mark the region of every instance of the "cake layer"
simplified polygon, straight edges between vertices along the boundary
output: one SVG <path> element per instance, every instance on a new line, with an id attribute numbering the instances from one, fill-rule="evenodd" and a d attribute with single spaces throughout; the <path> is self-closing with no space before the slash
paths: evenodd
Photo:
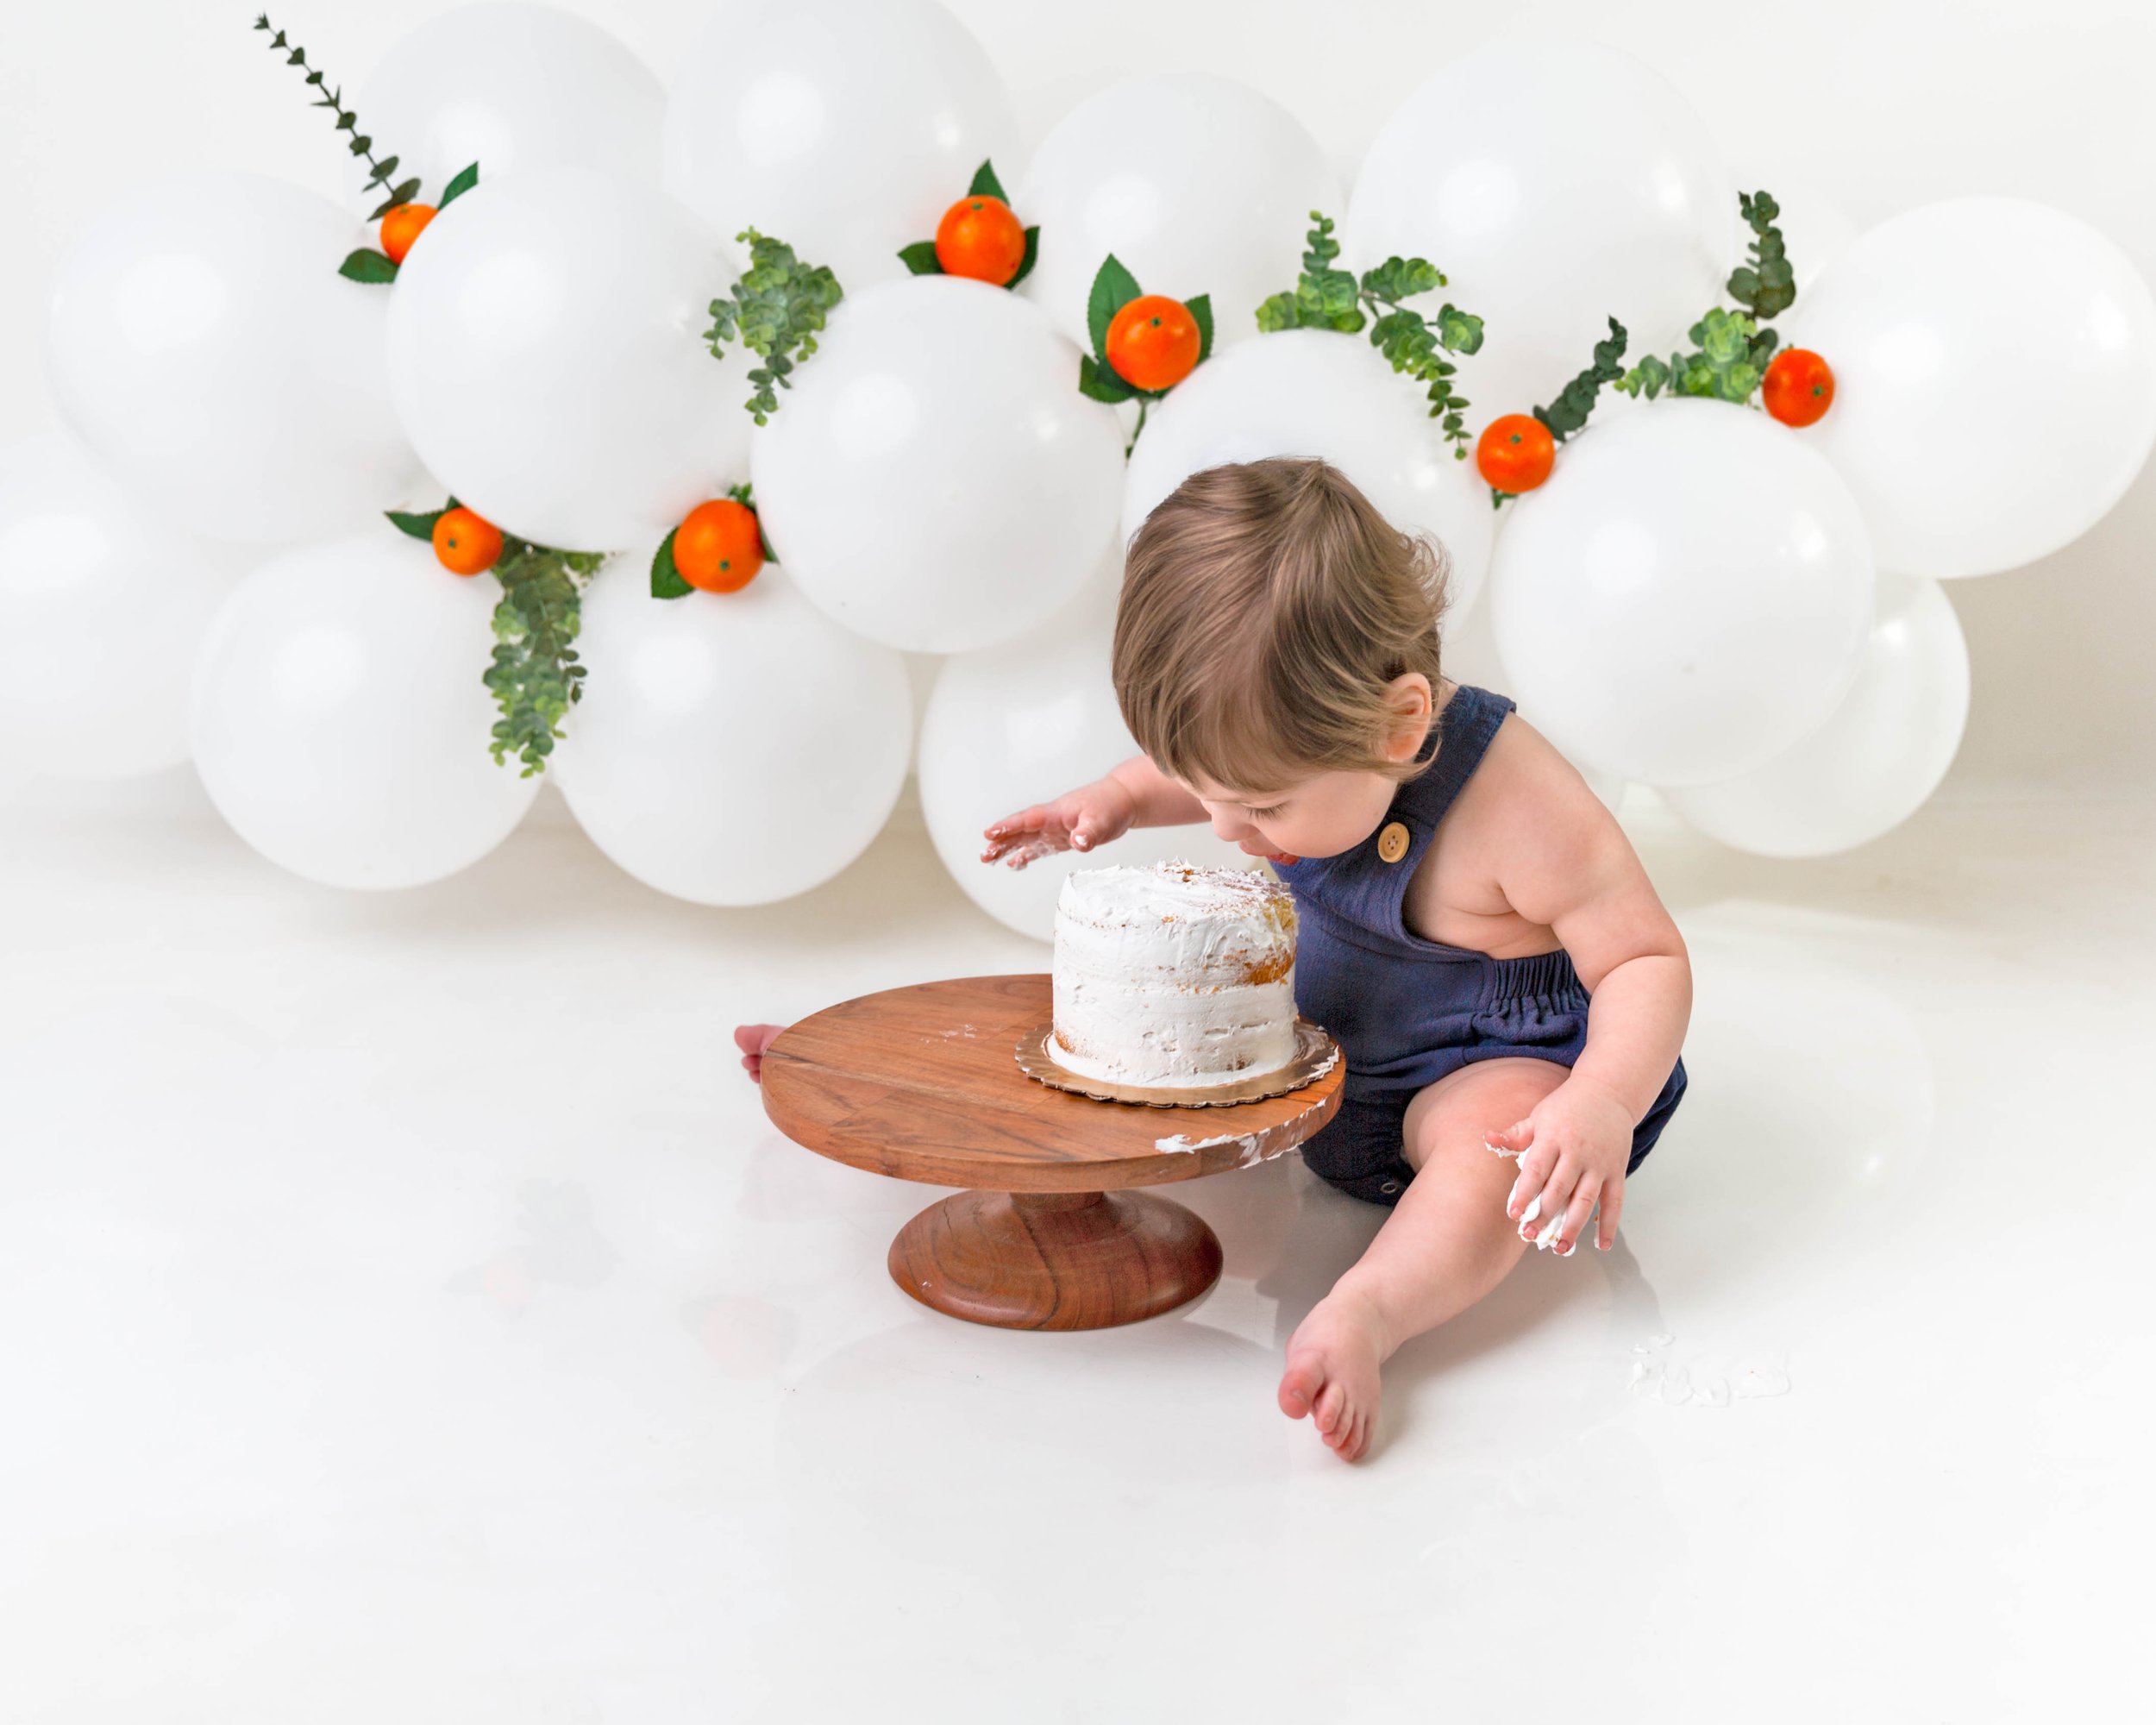
<path id="1" fill-rule="evenodd" d="M 1052 978 L 1054 1031 L 1049 1051 L 1056 1061 L 1078 1075 L 1149 1088 L 1200 1087 L 1277 1069 L 1293 1058 L 1295 1046 L 1293 972 L 1296 919 L 1291 893 L 1259 872 L 1203 867 L 1178 860 L 1148 867 L 1111 867 L 1073 873 L 1059 897 Z"/>

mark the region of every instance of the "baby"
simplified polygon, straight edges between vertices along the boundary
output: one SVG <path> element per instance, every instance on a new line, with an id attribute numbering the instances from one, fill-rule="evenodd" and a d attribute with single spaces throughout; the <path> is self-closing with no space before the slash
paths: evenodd
<path id="1" fill-rule="evenodd" d="M 1574 768 L 1499 694 L 1446 681 L 1438 663 L 1445 570 L 1430 544 L 1395 530 L 1344 475 L 1319 460 L 1274 458 L 1195 473 L 1154 510 L 1127 549 L 1112 669 L 1123 717 L 1143 752 L 1099 780 L 990 825 L 981 860 L 1016 867 L 1059 849 L 1091 852 L 1133 828 L 1209 822 L 1216 836 L 1272 864 L 1298 904 L 1297 1010 L 1332 1033 L 1347 1063 L 1339 1113 L 1303 1146 L 1307 1166 L 1339 1190 L 1391 1209 L 1370 1245 L 1290 1337 L 1276 1400 L 1347 1461 L 1364 1454 L 1373 1433 L 1382 1364 L 1408 1338 L 1437 1327 L 1489 1293 L 1532 1242 L 1569 1257 L 1594 1221 L 1598 1247 L 1614 1245 L 1626 1177 L 1650 1151 L 1687 1086 L 1680 1053 L 1692 995 L 1687 948 L 1619 825 Z M 736 1031 L 752 1077 L 776 1026 Z"/>

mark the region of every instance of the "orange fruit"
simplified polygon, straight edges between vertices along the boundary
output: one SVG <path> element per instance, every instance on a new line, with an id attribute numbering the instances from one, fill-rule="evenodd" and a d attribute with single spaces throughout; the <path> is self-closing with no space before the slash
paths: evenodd
<path id="1" fill-rule="evenodd" d="M 737 500 L 724 499 L 703 503 L 690 511 L 676 530 L 674 547 L 674 567 L 684 581 L 700 590 L 718 593 L 736 593 L 752 580 L 764 561 L 756 512 Z"/>
<path id="2" fill-rule="evenodd" d="M 1549 477 L 1553 467 L 1555 446 L 1550 430 L 1532 415 L 1509 414 L 1492 421 L 1478 440 L 1476 462 L 1483 479 L 1495 490 L 1515 495 L 1540 486 Z"/>
<path id="3" fill-rule="evenodd" d="M 1832 405 L 1834 393 L 1834 376 L 1826 361 L 1817 353 L 1800 348 L 1788 348 L 1778 354 L 1769 366 L 1763 383 L 1762 405 L 1777 421 L 1795 427 L 1808 426 L 1819 420 Z"/>
<path id="4" fill-rule="evenodd" d="M 492 567 L 503 551 L 503 536 L 498 529 L 471 510 L 461 506 L 445 511 L 437 520 L 432 531 L 432 542 L 438 561 L 452 572 L 463 576 L 473 576 Z"/>
<path id="5" fill-rule="evenodd" d="M 989 194 L 972 194 L 950 206 L 938 223 L 934 246 L 938 263 L 946 273 L 982 280 L 999 286 L 1009 283 L 1024 260 L 1025 242 L 1023 227 L 1003 200 Z"/>
<path id="6" fill-rule="evenodd" d="M 416 203 L 395 205 L 383 215 L 380 226 L 382 249 L 392 262 L 401 265 L 419 234 L 434 218 L 437 212 L 435 207 Z"/>
<path id="7" fill-rule="evenodd" d="M 1182 302 L 1161 295 L 1142 295 L 1119 308 L 1110 323 L 1104 346 L 1111 368 L 1127 383 L 1143 391 L 1168 390 L 1188 375 L 1197 363 L 1202 339 L 1197 324 Z"/>

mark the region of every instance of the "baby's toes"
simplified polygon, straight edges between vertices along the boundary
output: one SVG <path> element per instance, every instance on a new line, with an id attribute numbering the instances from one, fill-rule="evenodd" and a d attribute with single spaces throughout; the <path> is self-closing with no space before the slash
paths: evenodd
<path id="1" fill-rule="evenodd" d="M 1320 1358 L 1315 1353 L 1290 1358 L 1278 1389 L 1277 1400 L 1282 1413 L 1292 1418 L 1300 1418 L 1311 1414 L 1323 1383 Z"/>
<path id="2" fill-rule="evenodd" d="M 1342 1424 L 1345 1410 L 1345 1396 L 1341 1384 L 1336 1380 L 1328 1383 L 1321 1392 L 1314 1407 L 1313 1415 L 1314 1422 L 1329 1444 L 1334 1440 L 1335 1430 Z"/>

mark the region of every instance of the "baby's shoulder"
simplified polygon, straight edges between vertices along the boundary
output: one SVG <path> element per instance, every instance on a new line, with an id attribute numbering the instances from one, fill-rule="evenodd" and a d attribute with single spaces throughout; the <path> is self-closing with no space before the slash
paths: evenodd
<path id="1" fill-rule="evenodd" d="M 1518 843 L 1529 833 L 1546 835 L 1551 828 L 1575 826 L 1598 827 L 1611 819 L 1610 813 L 1574 765 L 1516 709 L 1504 713 L 1479 763 L 1461 790 L 1451 812 L 1455 840 L 1480 837 L 1499 845 Z"/>

